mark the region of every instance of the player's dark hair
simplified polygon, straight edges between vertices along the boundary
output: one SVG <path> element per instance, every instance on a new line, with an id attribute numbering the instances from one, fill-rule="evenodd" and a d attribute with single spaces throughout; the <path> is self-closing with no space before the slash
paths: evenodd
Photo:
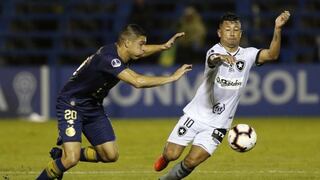
<path id="1" fill-rule="evenodd" d="M 231 12 L 228 12 L 226 13 L 222 16 L 221 17 L 219 22 L 219 26 L 220 26 L 222 25 L 224 21 L 240 21 L 240 19 L 236 14 Z"/>
<path id="2" fill-rule="evenodd" d="M 127 39 L 131 40 L 140 36 L 146 36 L 146 33 L 143 28 L 142 29 L 139 25 L 135 24 L 130 24 L 128 25 L 120 32 L 117 43 L 120 44 L 124 42 L 124 40 L 128 40 Z"/>

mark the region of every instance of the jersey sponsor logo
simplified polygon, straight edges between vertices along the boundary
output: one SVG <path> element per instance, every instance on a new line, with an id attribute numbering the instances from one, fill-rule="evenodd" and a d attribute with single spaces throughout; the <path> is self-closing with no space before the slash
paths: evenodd
<path id="1" fill-rule="evenodd" d="M 238 89 L 242 87 L 243 82 L 243 78 L 226 78 L 222 76 L 217 76 L 215 80 L 217 85 L 221 88 L 228 89 Z"/>
<path id="2" fill-rule="evenodd" d="M 245 61 L 241 60 L 240 60 L 236 62 L 236 68 L 240 71 L 242 71 L 244 69 L 245 65 Z"/>
<path id="3" fill-rule="evenodd" d="M 223 129 L 219 128 L 218 129 L 214 129 L 212 134 L 211 136 L 213 137 L 213 141 L 214 141 L 218 144 L 220 144 L 222 141 L 227 131 L 225 130 L 227 129 Z"/>
<path id="4" fill-rule="evenodd" d="M 213 110 L 212 110 L 214 114 L 216 114 L 220 115 L 225 109 L 225 104 L 221 103 L 218 103 L 213 106 Z"/>
<path id="5" fill-rule="evenodd" d="M 121 66 L 121 61 L 118 59 L 113 59 L 111 62 L 112 67 L 117 67 Z"/>

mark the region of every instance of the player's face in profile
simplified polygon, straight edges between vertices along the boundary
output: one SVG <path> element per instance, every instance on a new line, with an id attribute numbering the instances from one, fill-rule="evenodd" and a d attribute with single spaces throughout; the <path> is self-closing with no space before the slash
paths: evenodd
<path id="1" fill-rule="evenodd" d="M 129 48 L 130 58 L 136 60 L 134 59 L 138 59 L 143 56 L 144 52 L 144 47 L 146 43 L 146 37 L 144 36 L 140 36 L 136 38 L 131 41 L 131 44 Z"/>
<path id="2" fill-rule="evenodd" d="M 220 38 L 220 42 L 224 45 L 228 46 L 226 47 L 234 48 L 238 47 L 240 42 L 242 32 L 241 27 L 241 23 L 238 21 L 224 21 L 221 25 L 218 31 L 218 34 Z"/>

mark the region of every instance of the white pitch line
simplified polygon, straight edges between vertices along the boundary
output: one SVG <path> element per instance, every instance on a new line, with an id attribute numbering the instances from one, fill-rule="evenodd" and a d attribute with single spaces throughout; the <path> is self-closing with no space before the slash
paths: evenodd
<path id="1" fill-rule="evenodd" d="M 194 173 L 205 174 L 239 174 L 320 174 L 320 171 L 307 171 L 299 170 L 295 171 L 291 170 L 267 170 L 249 171 L 244 171 L 238 170 L 240 171 L 235 170 L 229 171 L 213 171 L 199 170 Z"/>
<path id="2" fill-rule="evenodd" d="M 296 171 L 290 170 L 270 170 L 250 171 L 240 171 L 235 170 L 225 171 L 215 171 L 203 170 L 199 170 L 194 172 L 194 173 L 199 174 L 310 174 L 308 175 L 315 174 L 320 174 L 320 171 L 306 171 L 300 170 Z M 74 171 L 66 172 L 66 174 L 82 175 L 83 174 L 134 174 L 153 174 L 157 172 L 153 171 L 142 171 L 144 170 L 138 171 L 134 170 L 130 171 L 114 171 L 110 170 L 112 171 Z M 19 175 L 23 174 L 26 175 L 31 174 L 29 175 L 39 174 L 39 172 L 37 171 L 0 171 L 1 176 L 2 175 Z"/>

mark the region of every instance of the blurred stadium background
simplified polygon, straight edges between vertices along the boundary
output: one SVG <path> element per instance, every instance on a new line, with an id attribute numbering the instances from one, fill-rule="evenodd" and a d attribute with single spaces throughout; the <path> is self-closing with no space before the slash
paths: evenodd
<path id="1" fill-rule="evenodd" d="M 201 171 L 190 177 L 190 179 L 263 179 L 320 179 L 319 163 L 320 159 L 317 151 L 320 147 L 318 130 L 320 123 L 320 88 L 319 84 L 320 60 L 320 0 L 226 0 L 222 1 L 212 0 L 90 0 L 11 0 L 0 2 L 0 163 L 0 178 L 25 179 L 32 179 L 48 160 L 47 151 L 54 143 L 56 136 L 55 122 L 51 121 L 41 124 L 32 124 L 21 120 L 42 121 L 55 118 L 55 98 L 59 90 L 79 64 L 100 47 L 116 40 L 118 32 L 128 23 L 137 23 L 147 30 L 149 43 L 163 43 L 177 31 L 187 31 L 186 37 L 178 42 L 176 46 L 170 50 L 141 60 L 131 65 L 137 72 L 160 75 L 172 72 L 180 63 L 193 63 L 194 70 L 176 83 L 153 89 L 138 90 L 121 83 L 111 91 L 110 98 L 105 100 L 105 106 L 118 131 L 120 151 L 123 157 L 117 165 L 83 165 L 67 174 L 67 178 L 87 179 L 108 177 L 110 179 L 155 179 L 158 175 L 152 172 L 151 166 L 154 159 L 160 152 L 168 134 L 177 119 L 182 113 L 182 108 L 193 96 L 201 80 L 205 53 L 212 45 L 218 42 L 216 31 L 220 16 L 227 11 L 235 12 L 242 18 L 243 31 L 242 46 L 252 46 L 260 48 L 268 47 L 272 37 L 274 21 L 281 11 L 290 10 L 291 18 L 283 30 L 281 54 L 277 62 L 253 69 L 236 115 L 236 122 L 245 122 L 257 127 L 258 139 L 261 143 L 249 154 L 239 155 L 227 150 L 225 143 L 215 159 L 210 160 Z M 151 135 L 144 142 L 145 136 L 141 129 Z M 146 118 L 154 118 L 159 121 L 150 122 Z M 132 161 L 143 162 L 138 165 L 132 165 Z M 158 143 L 150 145 L 150 141 Z M 149 151 L 142 147 L 150 147 Z M 132 135 L 131 139 L 125 138 Z M 126 167 L 129 162 L 130 168 Z"/>

